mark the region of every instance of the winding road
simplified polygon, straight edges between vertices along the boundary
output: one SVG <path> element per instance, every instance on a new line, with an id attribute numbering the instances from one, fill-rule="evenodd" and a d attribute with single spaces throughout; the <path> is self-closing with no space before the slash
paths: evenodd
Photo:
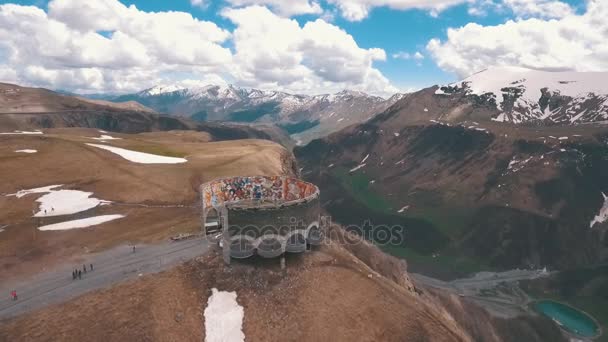
<path id="1" fill-rule="evenodd" d="M 159 272 L 170 268 L 205 253 L 209 250 L 209 244 L 204 238 L 198 237 L 193 239 L 175 242 L 171 241 L 158 244 L 137 246 L 134 253 L 132 246 L 123 245 L 98 253 L 84 256 L 80 264 L 65 264 L 17 283 L 0 283 L 0 321 L 9 318 L 49 305 L 61 303 L 93 290 L 108 287 L 120 282 L 146 274 Z M 87 265 L 87 272 L 82 274 L 82 279 L 73 280 L 71 273 L 73 269 L 78 268 L 82 270 L 83 264 Z M 13 301 L 10 297 L 11 290 L 16 290 L 19 300 Z M 92 262 L 94 268 L 92 272 L 88 269 Z"/>

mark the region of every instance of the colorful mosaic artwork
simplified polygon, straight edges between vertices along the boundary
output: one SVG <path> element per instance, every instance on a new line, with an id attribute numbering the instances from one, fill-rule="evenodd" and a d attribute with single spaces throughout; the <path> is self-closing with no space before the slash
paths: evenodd
<path id="1" fill-rule="evenodd" d="M 216 207 L 228 202 L 237 202 L 245 200 L 249 200 L 262 199 L 274 201 L 291 201 L 306 198 L 314 194 L 318 191 L 316 187 L 309 183 L 293 178 L 277 176 L 268 177 L 262 176 L 257 176 L 253 177 L 237 177 L 219 180 L 208 183 L 202 187 L 203 201 L 203 206 L 207 207 L 211 206 Z"/>

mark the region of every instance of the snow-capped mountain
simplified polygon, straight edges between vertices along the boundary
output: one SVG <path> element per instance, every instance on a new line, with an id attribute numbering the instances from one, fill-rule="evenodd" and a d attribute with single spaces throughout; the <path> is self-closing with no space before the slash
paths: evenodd
<path id="1" fill-rule="evenodd" d="M 387 100 L 358 91 L 346 90 L 333 94 L 325 94 L 313 96 L 237 87 L 232 85 L 208 85 L 203 87 L 185 88 L 171 85 L 153 87 L 134 94 L 120 96 L 110 99 L 114 101 L 134 100 L 159 112 L 191 117 L 196 120 L 207 121 L 264 122 L 277 124 L 285 128 L 290 134 L 294 134 L 301 144 L 313 139 L 333 132 L 354 123 L 362 122 L 383 111 L 402 98 L 403 94 L 397 94 Z"/>
<path id="2" fill-rule="evenodd" d="M 494 67 L 477 73 L 459 82 L 440 87 L 435 93 L 439 95 L 465 94 L 474 98 L 476 102 L 480 102 L 495 105 L 499 112 L 492 120 L 502 122 L 522 123 L 532 121 L 544 121 L 549 123 L 568 124 L 573 124 L 602 121 L 608 120 L 608 72 L 551 72 L 512 67 Z"/>

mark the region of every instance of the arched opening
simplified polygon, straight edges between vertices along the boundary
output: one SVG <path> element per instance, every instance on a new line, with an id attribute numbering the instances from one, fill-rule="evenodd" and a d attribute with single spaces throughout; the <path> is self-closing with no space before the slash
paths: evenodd
<path id="1" fill-rule="evenodd" d="M 276 257 L 280 255 L 284 252 L 283 247 L 281 243 L 277 238 L 272 237 L 268 237 L 261 240 L 257 248 L 257 254 L 265 258 L 272 258 Z"/>
<path id="2" fill-rule="evenodd" d="M 313 222 L 308 228 L 307 242 L 311 245 L 317 246 L 320 245 L 323 238 L 322 232 L 320 228 L 319 227 L 317 222 Z"/>
<path id="3" fill-rule="evenodd" d="M 302 233 L 297 232 L 293 234 L 287 239 L 286 246 L 286 251 L 292 253 L 300 253 L 305 251 L 307 246 L 306 245 L 306 239 Z"/>
<path id="4" fill-rule="evenodd" d="M 220 216 L 217 210 L 212 207 L 207 212 L 205 218 L 204 226 L 205 230 L 205 234 L 208 236 L 215 236 L 221 233 L 221 227 Z"/>

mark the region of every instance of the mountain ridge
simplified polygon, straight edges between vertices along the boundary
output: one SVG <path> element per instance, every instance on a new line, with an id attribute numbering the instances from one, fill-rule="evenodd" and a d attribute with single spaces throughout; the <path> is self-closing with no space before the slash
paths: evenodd
<path id="1" fill-rule="evenodd" d="M 405 94 L 396 94 L 387 99 L 354 90 L 343 90 L 337 93 L 313 95 L 293 94 L 281 91 L 239 87 L 232 85 L 210 85 L 188 88 L 175 85 L 158 85 L 136 93 L 110 97 L 104 99 L 117 102 L 135 101 L 158 112 L 172 115 L 189 117 L 198 121 L 228 121 L 252 123 L 274 123 L 286 129 L 301 145 L 352 124 L 365 121 L 383 111 L 402 98 Z"/>

